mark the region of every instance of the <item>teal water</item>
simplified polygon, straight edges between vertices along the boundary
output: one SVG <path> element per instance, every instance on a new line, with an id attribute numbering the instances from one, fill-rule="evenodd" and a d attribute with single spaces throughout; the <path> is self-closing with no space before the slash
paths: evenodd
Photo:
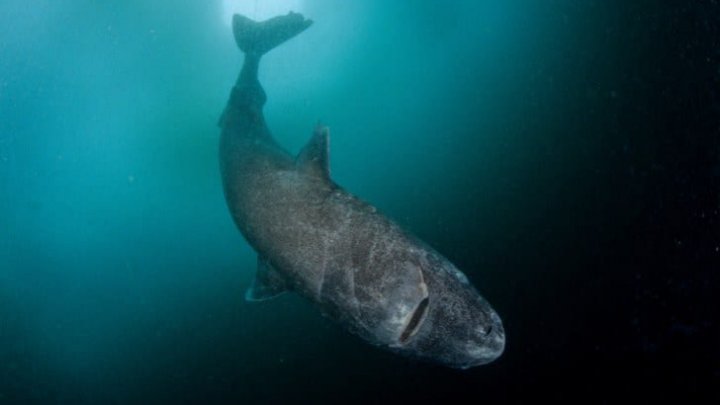
<path id="1" fill-rule="evenodd" d="M 419 398 L 434 402 L 458 395 L 476 395 L 478 400 L 520 400 L 527 394 L 569 400 L 571 391 L 596 400 L 611 399 L 628 386 L 641 398 L 678 387 L 698 395 L 719 377 L 715 307 L 708 304 L 717 280 L 719 146 L 720 6 L 713 1 L 661 6 L 651 2 L 535 1 L 297 1 L 299 11 L 316 21 L 311 29 L 269 54 L 262 62 L 261 79 L 268 95 L 266 118 L 277 140 L 292 152 L 300 150 L 319 120 L 331 128 L 331 174 L 338 183 L 376 206 L 455 262 L 502 315 L 508 338 L 506 353 L 497 363 L 462 373 L 407 360 L 368 346 L 321 317 L 310 304 L 290 294 L 265 304 L 246 304 L 241 297 L 254 276 L 256 256 L 233 225 L 223 199 L 217 160 L 217 121 L 241 65 L 223 1 L 28 2 L 5 0 L 0 6 L 0 403 L 222 403 L 384 401 Z M 552 389 L 562 377 L 572 381 L 567 391 Z M 597 385 L 615 387 L 597 395 Z"/>

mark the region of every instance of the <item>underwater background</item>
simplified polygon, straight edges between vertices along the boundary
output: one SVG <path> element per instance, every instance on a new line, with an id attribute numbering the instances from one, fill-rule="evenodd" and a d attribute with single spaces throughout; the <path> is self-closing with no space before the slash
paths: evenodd
<path id="1" fill-rule="evenodd" d="M 720 401 L 719 293 L 720 249 L 720 2 L 560 0 L 390 1 L 95 1 L 3 0 L 0 4 L 0 404 L 233 403 L 521 402 L 545 398 L 578 403 L 649 402 L 682 393 L 686 404 Z M 266 119 L 278 142 L 297 153 L 319 120 L 331 128 L 331 176 L 343 187 L 366 200 L 430 244 L 459 267 L 501 315 L 508 338 L 504 355 L 492 364 L 463 371 L 413 361 L 367 345 L 325 318 L 308 302 L 291 293 L 263 303 L 245 303 L 242 296 L 254 277 L 256 256 L 233 225 L 222 194 L 218 164 L 219 117 L 242 62 L 228 23 L 233 10 L 261 19 L 293 8 L 316 22 L 309 30 L 264 57 L 260 77 L 267 93 Z"/>

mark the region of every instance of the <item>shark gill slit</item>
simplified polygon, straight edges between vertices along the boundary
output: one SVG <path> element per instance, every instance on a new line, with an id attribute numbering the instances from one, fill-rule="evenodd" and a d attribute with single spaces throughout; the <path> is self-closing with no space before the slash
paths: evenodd
<path id="1" fill-rule="evenodd" d="M 429 302 L 429 298 L 425 297 L 418 305 L 415 310 L 412 316 L 405 329 L 402 333 L 399 339 L 400 343 L 406 343 L 409 338 L 414 335 L 418 328 L 427 310 Z"/>

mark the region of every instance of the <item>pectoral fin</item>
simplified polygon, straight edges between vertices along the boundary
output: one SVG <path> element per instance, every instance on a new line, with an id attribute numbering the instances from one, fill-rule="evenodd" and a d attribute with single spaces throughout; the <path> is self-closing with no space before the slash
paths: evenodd
<path id="1" fill-rule="evenodd" d="M 271 299 L 280 295 L 288 291 L 287 285 L 281 274 L 266 260 L 258 256 L 258 265 L 255 279 L 252 284 L 247 290 L 245 294 L 246 301 L 263 301 Z"/>

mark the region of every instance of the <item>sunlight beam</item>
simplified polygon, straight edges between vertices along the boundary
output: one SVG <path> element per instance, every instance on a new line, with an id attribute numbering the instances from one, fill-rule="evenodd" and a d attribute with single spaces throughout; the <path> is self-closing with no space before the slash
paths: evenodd
<path id="1" fill-rule="evenodd" d="M 231 25 L 232 15 L 238 13 L 246 16 L 255 20 L 264 20 L 275 16 L 287 14 L 289 11 L 302 12 L 303 0 L 223 0 L 223 13 L 222 18 L 225 24 Z"/>

